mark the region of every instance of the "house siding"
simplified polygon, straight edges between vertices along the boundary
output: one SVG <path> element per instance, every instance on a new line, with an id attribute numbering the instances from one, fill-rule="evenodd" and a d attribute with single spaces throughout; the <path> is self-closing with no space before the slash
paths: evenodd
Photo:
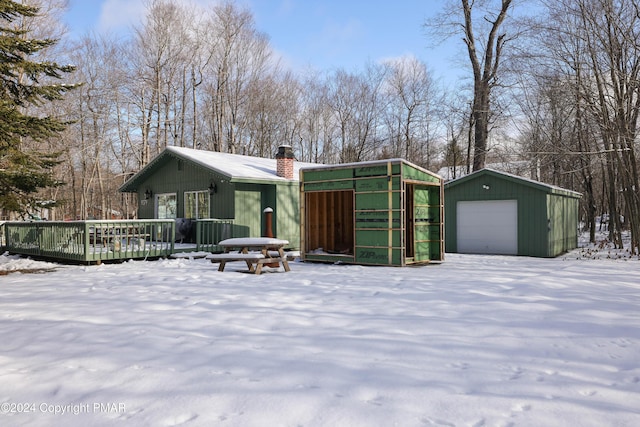
<path id="1" fill-rule="evenodd" d="M 156 172 L 151 175 L 139 185 L 139 193 L 141 197 L 138 214 L 140 219 L 150 219 L 155 217 L 155 197 L 159 194 L 175 193 L 177 198 L 176 215 L 179 219 L 185 216 L 184 193 L 188 191 L 208 191 L 208 187 L 212 182 L 216 183 L 216 194 L 211 196 L 210 213 L 212 218 L 227 219 L 232 219 L 234 215 L 233 185 L 224 182 L 219 176 L 197 165 L 192 164 L 179 159 L 172 158 L 171 160 L 159 166 Z M 144 193 L 146 189 L 150 189 L 154 192 L 151 200 L 144 200 Z"/>
<path id="2" fill-rule="evenodd" d="M 274 210 L 272 230 L 275 237 L 289 241 L 288 249 L 299 249 L 300 234 L 299 229 L 299 191 L 297 182 L 291 182 L 277 185 L 265 184 L 253 184 L 239 183 L 235 185 L 235 199 L 236 211 L 235 224 L 249 226 L 251 236 L 264 236 L 267 228 L 264 211 L 268 206 Z"/>
<path id="3" fill-rule="evenodd" d="M 235 196 L 236 214 L 234 224 L 243 225 L 249 227 L 250 236 L 262 236 L 262 194 L 258 185 L 247 184 L 237 184 L 235 192 Z"/>
<path id="4" fill-rule="evenodd" d="M 284 180 L 274 175 L 273 179 L 251 178 L 247 175 L 235 177 L 225 175 L 213 166 L 203 165 L 173 152 L 166 150 L 122 186 L 120 192 L 137 192 L 139 201 L 138 208 L 138 217 L 142 219 L 151 219 L 156 217 L 155 200 L 158 194 L 176 194 L 176 218 L 185 217 L 184 210 L 185 204 L 184 193 L 190 191 L 209 191 L 210 184 L 215 184 L 215 193 L 210 195 L 210 217 L 216 219 L 232 219 L 236 225 L 248 227 L 250 236 L 261 236 L 265 234 L 266 228 L 263 211 L 267 206 L 274 209 L 273 231 L 275 236 L 290 241 L 289 249 L 300 248 L 299 184 L 298 180 Z M 148 189 L 154 195 L 146 201 L 145 194 Z"/>
<path id="5" fill-rule="evenodd" d="M 300 249 L 300 195 L 298 182 L 292 182 L 288 185 L 281 185 L 277 194 L 277 198 L 274 206 L 276 222 L 274 225 L 274 233 L 276 237 L 289 241 L 292 249 Z"/>

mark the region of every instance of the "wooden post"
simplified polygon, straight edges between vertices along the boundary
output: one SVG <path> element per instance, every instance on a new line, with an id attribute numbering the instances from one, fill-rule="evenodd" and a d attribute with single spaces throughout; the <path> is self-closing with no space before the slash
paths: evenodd
<path id="1" fill-rule="evenodd" d="M 266 207 L 263 212 L 265 217 L 265 232 L 263 237 L 267 237 L 272 238 L 274 237 L 273 232 L 272 224 L 273 218 L 273 209 L 270 207 Z M 276 268 L 279 268 L 279 263 L 271 263 L 266 265 L 269 267 Z"/>
<path id="2" fill-rule="evenodd" d="M 266 207 L 263 212 L 265 216 L 265 232 L 263 237 L 274 237 L 273 232 L 272 225 L 273 213 L 273 209 L 270 207 Z"/>

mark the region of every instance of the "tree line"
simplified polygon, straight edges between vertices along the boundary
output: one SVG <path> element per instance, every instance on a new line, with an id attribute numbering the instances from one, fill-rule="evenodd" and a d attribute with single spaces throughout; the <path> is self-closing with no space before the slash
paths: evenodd
<path id="1" fill-rule="evenodd" d="M 60 42 L 31 54 L 38 62 L 62 57 L 76 68 L 66 79 L 82 85 L 49 102 L 21 105 L 22 110 L 68 123 L 56 138 L 21 137 L 20 147 L 55 154 L 58 162 L 52 168 L 55 185 L 43 185 L 37 197 L 56 202 L 55 219 L 68 219 L 135 215 L 137 205 L 133 196 L 116 192 L 119 186 L 167 146 L 173 145 L 271 158 L 280 144 L 292 145 L 299 161 L 331 164 L 401 157 L 435 172 L 444 165 L 467 173 L 493 163 L 526 165 L 530 177 L 583 193 L 580 215 L 594 238 L 598 219 L 606 215 L 611 240 L 622 247 L 622 230 L 631 230 L 632 249 L 637 251 L 640 234 L 640 205 L 636 133 L 640 108 L 640 7 L 632 0 L 540 0 L 526 5 L 508 0 L 450 0 L 443 2 L 441 14 L 424 24 L 429 42 L 451 38 L 462 46 L 460 61 L 470 77 L 451 90 L 436 79 L 425 61 L 409 56 L 378 63 L 365 63 L 360 70 L 331 69 L 294 72 L 279 62 L 266 35 L 257 28 L 251 11 L 230 1 L 205 7 L 169 0 L 149 1 L 144 22 L 134 26 L 126 37 L 91 33 L 73 41 L 64 36 L 60 17 L 68 3 L 64 0 L 30 0 L 40 13 L 11 17 L 11 23 L 25 29 L 18 37 L 55 38 Z"/>

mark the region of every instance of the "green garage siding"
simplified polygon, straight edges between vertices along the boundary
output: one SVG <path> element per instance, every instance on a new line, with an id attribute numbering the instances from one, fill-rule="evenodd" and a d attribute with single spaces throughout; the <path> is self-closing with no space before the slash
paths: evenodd
<path id="1" fill-rule="evenodd" d="M 459 239 L 457 225 L 457 208 L 460 201 L 517 200 L 517 255 L 541 257 L 553 257 L 577 247 L 578 211 L 579 193 L 489 169 L 484 169 L 445 184 L 445 247 L 447 252 L 458 252 L 457 246 Z"/>
<path id="2" fill-rule="evenodd" d="M 577 203 L 573 203 L 571 198 L 554 195 L 548 195 L 548 217 L 550 218 L 549 237 L 549 253 L 556 254 L 562 253 L 575 248 L 578 237 L 578 228 L 577 223 L 574 223 L 574 218 L 578 218 L 579 213 Z"/>

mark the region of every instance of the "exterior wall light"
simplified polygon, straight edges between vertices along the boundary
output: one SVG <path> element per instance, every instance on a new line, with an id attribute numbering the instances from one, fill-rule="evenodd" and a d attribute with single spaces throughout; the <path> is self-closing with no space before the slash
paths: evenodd
<path id="1" fill-rule="evenodd" d="M 211 195 L 214 195 L 217 191 L 217 187 L 215 183 L 216 182 L 211 182 L 210 186 L 208 187 L 210 196 Z"/>
<path id="2" fill-rule="evenodd" d="M 150 189 L 146 189 L 148 190 L 145 190 L 144 194 L 145 198 L 145 200 L 147 200 L 151 199 L 152 195 L 152 191 Z"/>

